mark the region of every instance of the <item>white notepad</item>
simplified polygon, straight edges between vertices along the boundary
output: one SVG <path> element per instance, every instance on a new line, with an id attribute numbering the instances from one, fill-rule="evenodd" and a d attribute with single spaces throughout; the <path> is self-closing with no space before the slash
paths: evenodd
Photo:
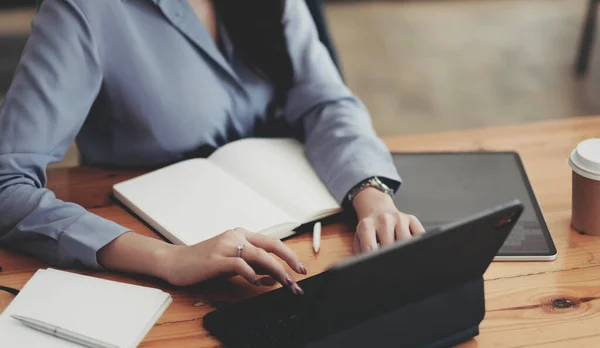
<path id="1" fill-rule="evenodd" d="M 11 315 L 20 315 L 40 320 L 125 348 L 137 346 L 171 303 L 172 299 L 169 294 L 157 289 L 127 284 L 51 269 L 37 271 L 0 317 L 0 347 L 22 348 L 39 347 L 51 348 L 80 347 L 76 344 L 27 327 L 11 317 Z"/>
<path id="2" fill-rule="evenodd" d="M 293 230 L 299 226 L 340 212 L 341 208 L 319 177 L 306 157 L 302 145 L 294 139 L 268 139 L 252 138 L 235 141 L 220 148 L 207 158 L 189 159 L 114 185 L 113 190 L 115 197 L 165 237 L 175 244 L 190 245 L 206 240 L 230 229 L 240 227 L 277 238 L 284 238 L 293 234 Z"/>

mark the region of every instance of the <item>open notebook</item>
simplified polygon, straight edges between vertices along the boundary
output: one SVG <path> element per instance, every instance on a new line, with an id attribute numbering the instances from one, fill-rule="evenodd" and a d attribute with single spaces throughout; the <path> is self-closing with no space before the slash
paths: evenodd
<path id="1" fill-rule="evenodd" d="M 220 148 L 207 159 L 189 159 L 114 185 L 113 190 L 115 197 L 165 237 L 175 244 L 190 245 L 209 239 L 227 230 L 239 227 L 280 238 L 284 238 L 293 234 L 293 229 L 303 224 L 329 216 L 341 211 L 341 207 L 332 196 L 309 163 L 299 142 L 292 139 L 262 139 L 255 138 L 236 141 Z"/>
<path id="2" fill-rule="evenodd" d="M 17 296 L 0 316 L 0 347 L 22 348 L 41 347 L 49 348 L 80 347 L 76 344 L 36 330 L 22 324 L 10 316 L 19 315 L 34 318 L 124 348 L 137 346 L 171 303 L 172 299 L 169 294 L 157 289 L 127 284 L 51 269 L 37 271 Z"/>

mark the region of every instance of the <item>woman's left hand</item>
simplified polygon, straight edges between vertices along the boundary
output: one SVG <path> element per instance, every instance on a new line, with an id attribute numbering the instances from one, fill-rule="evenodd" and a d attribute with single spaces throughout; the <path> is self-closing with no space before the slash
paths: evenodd
<path id="1" fill-rule="evenodd" d="M 389 245 L 397 241 L 408 239 L 415 235 L 422 234 L 426 231 L 420 221 L 414 216 L 403 213 L 398 211 L 392 199 L 389 195 L 374 188 L 366 188 L 357 194 L 352 201 L 355 210 L 359 221 L 356 231 L 353 246 L 353 253 L 357 253 L 375 250 L 378 248 L 378 244 L 382 247 Z"/>

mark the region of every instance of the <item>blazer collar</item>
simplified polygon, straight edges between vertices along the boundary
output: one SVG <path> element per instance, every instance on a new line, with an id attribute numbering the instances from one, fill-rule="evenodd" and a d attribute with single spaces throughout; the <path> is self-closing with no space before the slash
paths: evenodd
<path id="1" fill-rule="evenodd" d="M 211 60 L 236 83 L 243 89 L 243 85 L 239 78 L 225 58 L 204 26 L 197 17 L 193 11 L 187 0 L 150 0 L 159 7 L 165 17 L 203 53 Z"/>

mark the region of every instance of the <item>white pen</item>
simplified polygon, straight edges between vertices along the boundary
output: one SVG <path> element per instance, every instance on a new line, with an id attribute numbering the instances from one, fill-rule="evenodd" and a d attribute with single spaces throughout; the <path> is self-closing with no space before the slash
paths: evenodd
<path id="1" fill-rule="evenodd" d="M 37 330 L 51 335 L 60 338 L 91 348 L 119 348 L 118 346 L 95 339 L 51 324 L 35 319 L 17 315 L 11 315 L 11 317 L 19 321 L 25 325 Z"/>
<path id="2" fill-rule="evenodd" d="M 319 253 L 318 252 L 320 248 L 321 234 L 321 224 L 320 222 L 316 222 L 313 228 L 313 249 L 315 253 Z"/>

